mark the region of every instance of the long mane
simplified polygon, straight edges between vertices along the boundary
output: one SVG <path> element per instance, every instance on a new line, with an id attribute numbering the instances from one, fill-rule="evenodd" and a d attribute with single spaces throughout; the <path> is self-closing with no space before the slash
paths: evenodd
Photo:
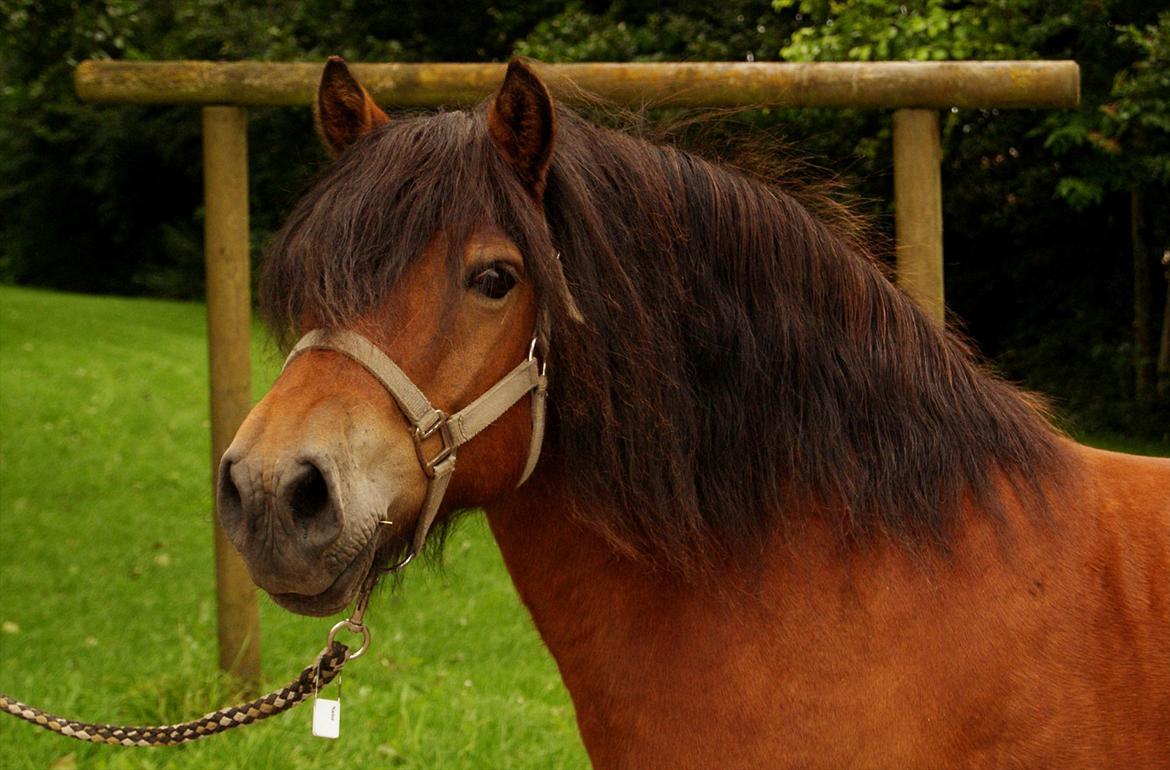
<path id="1" fill-rule="evenodd" d="M 883 534 L 914 543 L 946 543 L 961 507 L 997 512 L 1005 489 L 1037 493 L 1064 465 L 1064 452 L 1038 401 L 979 368 L 963 341 L 938 329 L 889 280 L 861 244 L 822 219 L 779 183 L 596 126 L 562 107 L 542 215 L 491 147 L 483 109 L 397 119 L 361 140 L 328 169 L 297 207 L 270 247 L 262 278 L 260 303 L 273 329 L 288 340 L 305 316 L 344 326 L 372 308 L 439 229 L 449 236 L 452 272 L 458 269 L 458 241 L 478 224 L 502 227 L 521 249 L 552 328 L 550 442 L 578 508 L 575 513 L 623 550 L 686 569 L 713 557 L 758 552 L 767 538 L 811 509 L 820 511 L 848 542 Z"/>

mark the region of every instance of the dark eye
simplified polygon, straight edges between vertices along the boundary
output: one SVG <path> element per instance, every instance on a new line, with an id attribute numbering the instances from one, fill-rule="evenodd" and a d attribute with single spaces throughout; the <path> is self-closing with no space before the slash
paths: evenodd
<path id="1" fill-rule="evenodd" d="M 484 268 L 476 270 L 468 281 L 467 286 L 487 298 L 496 300 L 501 299 L 515 286 L 517 279 L 509 269 L 499 264 L 494 264 Z"/>

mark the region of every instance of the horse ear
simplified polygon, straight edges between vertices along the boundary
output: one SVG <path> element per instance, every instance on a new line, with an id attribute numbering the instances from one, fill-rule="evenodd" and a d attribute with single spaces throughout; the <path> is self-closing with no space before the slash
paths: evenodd
<path id="1" fill-rule="evenodd" d="M 488 106 L 488 127 L 494 145 L 501 156 L 515 171 L 537 201 L 542 198 L 555 135 L 555 116 L 552 99 L 543 82 L 527 65 L 517 59 L 509 64 L 503 83 Z"/>
<path id="2" fill-rule="evenodd" d="M 351 74 L 344 60 L 338 56 L 332 56 L 327 61 L 319 85 L 315 110 L 318 129 L 325 145 L 333 156 L 340 154 L 361 136 L 390 121 L 388 115 L 378 107 L 369 94 Z"/>

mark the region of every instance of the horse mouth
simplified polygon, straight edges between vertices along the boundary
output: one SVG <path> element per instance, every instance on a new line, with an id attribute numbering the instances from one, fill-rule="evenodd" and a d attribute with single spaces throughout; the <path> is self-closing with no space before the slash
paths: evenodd
<path id="1" fill-rule="evenodd" d="M 375 557 L 378 551 L 378 538 L 374 537 L 338 575 L 330 586 L 316 594 L 303 594 L 292 592 L 278 593 L 268 592 L 273 601 L 281 607 L 297 614 L 312 616 L 327 616 L 340 612 L 354 599 L 375 561 Z"/>

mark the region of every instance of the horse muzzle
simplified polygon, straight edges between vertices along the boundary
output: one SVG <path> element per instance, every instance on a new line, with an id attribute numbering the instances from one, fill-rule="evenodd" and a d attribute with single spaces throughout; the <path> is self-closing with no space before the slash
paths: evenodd
<path id="1" fill-rule="evenodd" d="M 426 487 L 412 445 L 390 403 L 380 408 L 373 400 L 384 396 L 373 389 L 370 393 L 334 394 L 309 384 L 320 380 L 321 372 L 293 372 L 253 409 L 222 458 L 218 476 L 217 505 L 225 534 L 242 556 L 254 582 L 284 607 L 302 614 L 321 615 L 336 612 L 353 598 L 381 549 L 406 542 Z"/>

